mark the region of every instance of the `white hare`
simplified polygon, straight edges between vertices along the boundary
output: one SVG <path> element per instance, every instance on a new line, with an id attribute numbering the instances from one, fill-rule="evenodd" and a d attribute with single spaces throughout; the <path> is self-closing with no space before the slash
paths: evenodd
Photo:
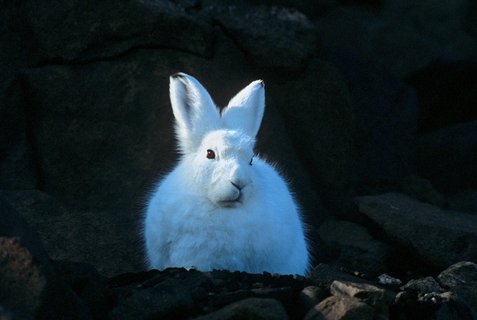
<path id="1" fill-rule="evenodd" d="M 181 73 L 170 76 L 170 99 L 176 123 L 176 133 L 182 156 L 174 170 L 164 177 L 153 191 L 148 203 L 144 225 L 145 246 L 150 267 L 160 269 L 171 267 L 195 268 L 202 271 L 221 269 L 253 273 L 306 274 L 309 258 L 303 224 L 296 204 L 284 180 L 273 167 L 254 155 L 255 138 L 261 123 L 265 106 L 264 83 L 260 80 L 251 83 L 237 94 L 220 113 L 206 90 L 194 77 Z"/>

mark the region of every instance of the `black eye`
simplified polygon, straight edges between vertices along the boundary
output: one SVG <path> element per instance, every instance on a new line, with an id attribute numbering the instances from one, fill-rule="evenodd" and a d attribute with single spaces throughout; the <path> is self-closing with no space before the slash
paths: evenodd
<path id="1" fill-rule="evenodd" d="M 252 166 L 253 162 L 253 156 L 250 160 L 249 165 Z"/>
<path id="2" fill-rule="evenodd" d="M 207 152 L 207 158 L 210 159 L 215 159 L 215 152 L 212 150 L 208 149 Z"/>

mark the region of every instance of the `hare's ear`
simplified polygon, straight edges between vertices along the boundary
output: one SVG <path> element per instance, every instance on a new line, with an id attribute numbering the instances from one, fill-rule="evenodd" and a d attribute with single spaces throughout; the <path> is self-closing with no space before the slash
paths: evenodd
<path id="1" fill-rule="evenodd" d="M 265 105 L 265 100 L 264 83 L 262 80 L 258 80 L 251 83 L 230 100 L 227 107 L 223 110 L 222 117 L 225 127 L 232 129 L 238 129 L 243 131 L 252 137 L 255 137 L 260 127 L 263 116 Z"/>
<path id="2" fill-rule="evenodd" d="M 220 124 L 220 114 L 206 89 L 193 77 L 183 73 L 176 73 L 170 77 L 170 97 L 173 113 L 176 120 L 176 133 L 178 140 L 181 153 L 188 153 L 192 152 L 198 148 L 204 135 L 211 131 L 219 128 Z"/>

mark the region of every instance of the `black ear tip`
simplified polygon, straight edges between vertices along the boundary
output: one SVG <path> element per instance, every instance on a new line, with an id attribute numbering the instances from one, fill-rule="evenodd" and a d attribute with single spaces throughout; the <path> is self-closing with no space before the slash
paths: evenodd
<path id="1" fill-rule="evenodd" d="M 182 78 L 184 75 L 185 74 L 181 72 L 177 72 L 173 74 L 169 77 L 174 78 Z"/>
<path id="2" fill-rule="evenodd" d="M 263 87 L 265 87 L 265 82 L 264 81 L 260 79 L 259 82 L 259 84 Z"/>

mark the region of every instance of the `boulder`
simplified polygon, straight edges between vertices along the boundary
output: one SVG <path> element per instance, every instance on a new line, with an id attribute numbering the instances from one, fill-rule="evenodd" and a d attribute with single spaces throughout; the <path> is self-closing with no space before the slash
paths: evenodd
<path id="1" fill-rule="evenodd" d="M 360 197 L 357 200 L 360 212 L 367 216 L 374 222 L 392 239 L 431 265 L 442 268 L 465 259 L 474 260 L 477 256 L 477 218 L 473 215 L 463 213 L 446 211 L 431 205 L 423 203 L 400 194 L 389 193 L 384 195 Z"/>

